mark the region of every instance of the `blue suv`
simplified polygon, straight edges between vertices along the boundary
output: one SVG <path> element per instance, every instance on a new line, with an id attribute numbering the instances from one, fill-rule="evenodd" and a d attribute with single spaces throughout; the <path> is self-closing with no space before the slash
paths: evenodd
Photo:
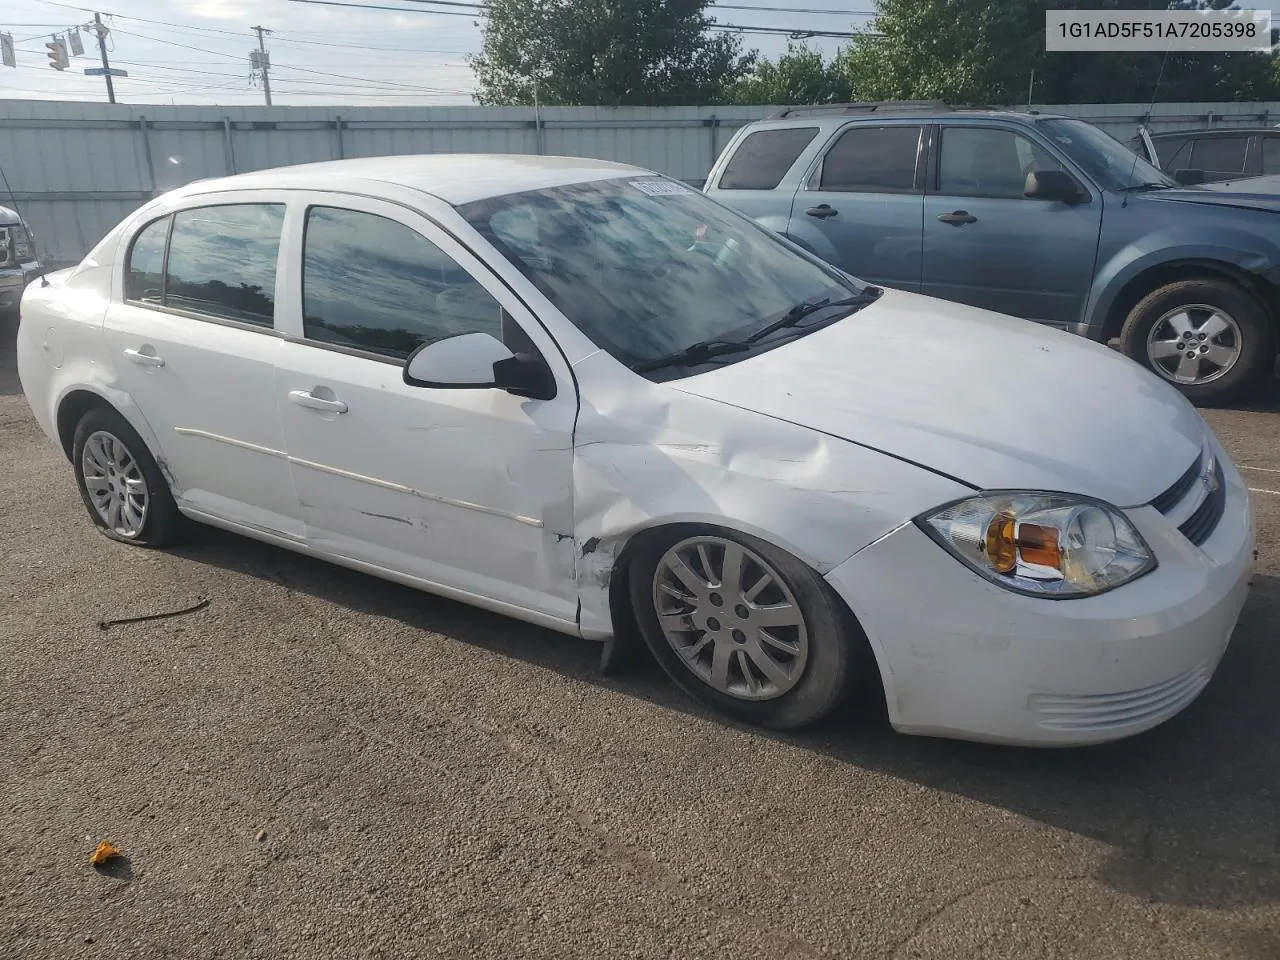
<path id="1" fill-rule="evenodd" d="M 1196 403 L 1224 403 L 1240 398 L 1272 373 L 1280 340 L 1280 197 L 1246 182 L 1185 188 L 1098 128 L 1073 118 L 993 110 L 956 110 L 943 105 L 907 103 L 795 108 L 738 130 L 710 172 L 705 191 L 859 278 L 1046 323 L 1105 343 L 1118 336 L 1124 353 L 1175 385 Z"/>

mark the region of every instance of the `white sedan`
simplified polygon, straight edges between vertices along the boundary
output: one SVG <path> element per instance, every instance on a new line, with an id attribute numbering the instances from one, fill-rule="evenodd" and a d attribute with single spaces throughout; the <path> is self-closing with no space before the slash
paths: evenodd
<path id="1" fill-rule="evenodd" d="M 160 547 L 196 520 L 609 645 L 635 629 L 677 684 L 717 710 L 766 727 L 800 727 L 879 684 L 897 730 L 1023 744 L 1085 744 L 1138 733 L 1179 712 L 1208 684 L 1244 604 L 1253 562 L 1254 529 L 1245 485 L 1209 428 L 1178 391 L 1106 347 L 1003 315 L 860 283 L 681 183 L 629 166 L 574 158 L 437 155 L 345 160 L 201 181 L 155 199 L 120 223 L 81 263 L 27 289 L 18 338 L 20 379 L 39 424 L 69 457 L 91 520 L 115 541 Z"/>

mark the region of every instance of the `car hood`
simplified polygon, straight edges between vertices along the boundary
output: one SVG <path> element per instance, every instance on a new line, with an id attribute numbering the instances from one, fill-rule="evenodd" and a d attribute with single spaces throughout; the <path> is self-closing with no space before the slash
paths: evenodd
<path id="1" fill-rule="evenodd" d="M 1204 184 L 1202 187 L 1179 189 L 1165 189 L 1141 194 L 1144 199 L 1155 201 L 1183 202 L 1219 206 L 1231 206 L 1280 212 L 1280 176 L 1265 176 Z"/>
<path id="2" fill-rule="evenodd" d="M 1174 388 L 1110 348 L 1066 333 L 988 311 L 889 289 L 877 302 L 832 325 L 760 355 L 673 383 L 676 389 L 806 427 L 893 455 L 982 489 L 1015 488 L 1065 491 L 1088 495 L 1123 507 L 1147 503 L 1174 483 L 1200 453 L 1206 432 L 1200 415 Z"/>

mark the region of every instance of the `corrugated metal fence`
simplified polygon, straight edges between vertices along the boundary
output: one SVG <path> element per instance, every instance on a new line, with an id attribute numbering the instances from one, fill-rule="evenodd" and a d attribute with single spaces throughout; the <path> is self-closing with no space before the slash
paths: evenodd
<path id="1" fill-rule="evenodd" d="M 154 195 L 196 179 L 295 163 L 371 155 L 454 152 L 496 152 L 580 155 L 633 163 L 700 185 L 717 155 L 739 126 L 777 110 L 771 107 L 692 107 L 658 108 L 544 107 L 536 117 L 531 108 L 443 107 L 226 107 L 136 105 L 0 100 L 0 166 L 9 181 L 0 203 L 9 206 L 9 189 L 38 235 L 47 258 L 75 261 L 129 212 Z M 1222 104 L 1102 105 L 1034 105 L 1033 109 L 1087 118 L 1126 140 L 1145 117 L 1153 131 L 1214 125 L 1233 126 L 1280 122 L 1280 103 Z"/>

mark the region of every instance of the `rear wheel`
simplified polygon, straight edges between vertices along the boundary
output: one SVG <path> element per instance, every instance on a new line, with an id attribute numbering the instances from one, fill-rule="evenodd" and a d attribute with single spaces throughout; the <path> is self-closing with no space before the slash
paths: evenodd
<path id="1" fill-rule="evenodd" d="M 150 547 L 163 546 L 178 540 L 186 524 L 155 461 L 134 429 L 114 409 L 94 408 L 85 413 L 77 425 L 73 441 L 72 459 L 76 478 L 82 498 L 93 522 L 106 536 L 117 541 Z"/>
<path id="2" fill-rule="evenodd" d="M 1193 402 L 1203 404 L 1224 404 L 1241 398 L 1257 387 L 1274 366 L 1276 346 L 1274 326 L 1265 308 L 1249 292 L 1228 281 L 1203 278 L 1171 283 L 1152 292 L 1132 309 L 1121 332 L 1121 346 L 1126 354 L 1178 388 Z"/>
<path id="3" fill-rule="evenodd" d="M 836 707 L 872 666 L 865 639 L 824 580 L 796 558 L 756 538 L 716 528 L 699 526 L 669 529 L 642 542 L 629 568 L 631 599 L 645 641 L 664 670 L 687 692 L 713 708 L 747 722 L 783 730 L 813 723 Z"/>

